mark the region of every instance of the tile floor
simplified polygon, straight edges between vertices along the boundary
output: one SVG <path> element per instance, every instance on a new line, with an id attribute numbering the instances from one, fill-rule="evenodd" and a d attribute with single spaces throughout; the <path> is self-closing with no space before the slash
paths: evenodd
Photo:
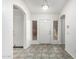
<path id="1" fill-rule="evenodd" d="M 62 45 L 54 45 L 46 44 L 48 45 L 44 44 L 40 44 L 38 45 L 31 45 L 28 49 L 18 48 L 14 48 L 13 51 L 13 59 L 74 59 L 64 50 L 64 46 Z"/>

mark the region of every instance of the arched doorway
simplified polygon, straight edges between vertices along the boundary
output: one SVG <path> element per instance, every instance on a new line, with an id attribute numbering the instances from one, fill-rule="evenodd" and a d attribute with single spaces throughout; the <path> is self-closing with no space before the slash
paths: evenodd
<path id="1" fill-rule="evenodd" d="M 25 41 L 26 39 L 26 34 L 25 36 L 26 32 L 26 22 L 25 24 L 26 21 L 25 16 L 25 12 L 22 10 L 23 9 L 16 5 L 13 5 L 13 47 L 16 48 L 24 48 L 26 43 Z"/>

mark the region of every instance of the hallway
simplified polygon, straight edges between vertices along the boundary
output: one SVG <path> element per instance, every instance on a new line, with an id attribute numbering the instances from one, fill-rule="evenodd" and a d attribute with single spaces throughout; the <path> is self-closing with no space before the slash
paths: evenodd
<path id="1" fill-rule="evenodd" d="M 3 4 L 2 11 L 3 15 L 2 30 L 3 28 L 2 35 L 2 53 L 2 58 L 5 59 L 76 59 L 76 0 L 3 0 Z M 21 48 L 22 47 L 24 48 Z"/>
<path id="2" fill-rule="evenodd" d="M 64 45 L 57 45 L 43 44 L 35 44 L 31 45 L 28 49 L 17 48 L 14 48 L 13 53 L 13 59 L 73 59 L 64 49 Z"/>

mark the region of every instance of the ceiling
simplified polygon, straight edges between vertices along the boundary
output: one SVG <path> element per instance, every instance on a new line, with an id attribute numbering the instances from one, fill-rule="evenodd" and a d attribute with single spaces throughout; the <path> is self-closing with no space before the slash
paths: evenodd
<path id="1" fill-rule="evenodd" d="M 43 0 L 23 0 L 31 12 L 32 13 L 52 13 L 50 14 L 55 13 L 56 14 L 61 12 L 61 11 L 68 1 L 69 0 L 46 0 L 48 1 L 49 9 L 47 10 L 43 10 L 41 6 L 43 4 Z"/>

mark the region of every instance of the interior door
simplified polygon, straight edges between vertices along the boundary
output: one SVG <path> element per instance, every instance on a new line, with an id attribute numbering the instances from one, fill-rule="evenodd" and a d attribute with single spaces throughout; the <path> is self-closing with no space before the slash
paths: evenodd
<path id="1" fill-rule="evenodd" d="M 40 43 L 47 44 L 49 44 L 51 41 L 50 42 L 51 38 L 50 40 L 51 36 L 50 38 L 51 34 L 50 25 L 51 24 L 50 21 L 49 21 L 43 20 L 45 21 L 40 21 L 39 24 L 39 39 Z"/>

